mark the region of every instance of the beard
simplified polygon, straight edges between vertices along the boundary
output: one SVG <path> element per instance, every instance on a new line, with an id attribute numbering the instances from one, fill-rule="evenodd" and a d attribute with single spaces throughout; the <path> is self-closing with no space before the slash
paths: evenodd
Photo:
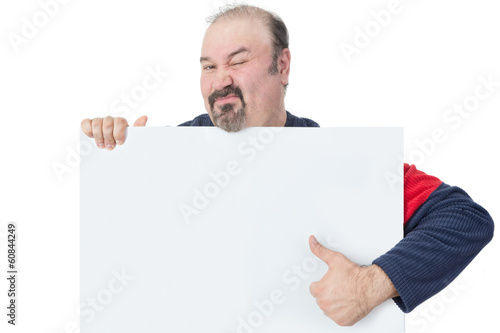
<path id="1" fill-rule="evenodd" d="M 246 117 L 246 106 L 240 87 L 229 86 L 221 90 L 214 91 L 208 98 L 214 124 L 216 126 L 228 132 L 237 132 L 244 128 Z M 241 102 L 241 107 L 236 110 L 236 105 L 233 103 L 228 103 L 220 105 L 220 110 L 216 110 L 215 103 L 218 98 L 223 98 L 231 94 L 237 96 Z"/>

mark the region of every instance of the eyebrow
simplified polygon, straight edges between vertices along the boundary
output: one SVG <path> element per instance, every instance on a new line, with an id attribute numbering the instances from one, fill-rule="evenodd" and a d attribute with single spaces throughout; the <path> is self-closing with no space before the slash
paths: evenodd
<path id="1" fill-rule="evenodd" d="M 240 53 L 247 52 L 249 52 L 248 48 L 242 47 L 237 50 L 231 53 L 227 56 L 227 59 L 229 59 Z M 200 57 L 200 63 L 204 61 L 211 61 L 211 58 L 209 57 Z"/>

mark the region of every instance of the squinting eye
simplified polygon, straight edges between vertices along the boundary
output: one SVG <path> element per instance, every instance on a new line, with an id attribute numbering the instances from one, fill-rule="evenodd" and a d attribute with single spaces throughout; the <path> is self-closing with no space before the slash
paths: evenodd
<path id="1" fill-rule="evenodd" d="M 204 67 L 204 70 L 209 70 L 214 68 L 214 66 L 212 65 L 208 65 Z"/>
<path id="2" fill-rule="evenodd" d="M 239 63 L 234 63 L 233 66 L 240 65 L 244 63 L 245 62 L 237 62 Z"/>

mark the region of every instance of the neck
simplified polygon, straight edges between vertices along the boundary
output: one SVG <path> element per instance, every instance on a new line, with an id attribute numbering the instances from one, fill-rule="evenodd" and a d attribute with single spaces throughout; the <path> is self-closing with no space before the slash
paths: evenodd
<path id="1" fill-rule="evenodd" d="M 251 118 L 247 118 L 247 121 L 245 127 L 284 127 L 286 123 L 287 117 L 286 111 L 284 106 L 279 108 L 279 112 L 278 110 L 272 112 L 268 111 L 261 112 L 267 117 L 259 116 L 257 115 Z"/>
<path id="2" fill-rule="evenodd" d="M 284 127 L 286 122 L 287 116 L 285 109 L 283 109 L 283 110 L 277 113 L 274 113 L 273 115 L 264 126 L 269 127 Z"/>

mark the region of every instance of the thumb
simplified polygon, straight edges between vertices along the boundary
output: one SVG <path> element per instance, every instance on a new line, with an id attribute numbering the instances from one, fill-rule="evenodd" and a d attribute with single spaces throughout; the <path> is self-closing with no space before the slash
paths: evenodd
<path id="1" fill-rule="evenodd" d="M 145 126 L 148 119 L 149 118 L 145 115 L 140 117 L 134 122 L 133 126 L 136 127 L 143 127 Z"/>
<path id="2" fill-rule="evenodd" d="M 335 252 L 327 248 L 320 243 L 319 243 L 315 237 L 315 236 L 311 235 L 309 238 L 309 242 L 310 248 L 314 255 L 315 255 L 320 259 L 326 263 L 329 264 L 333 258 L 333 256 Z"/>

